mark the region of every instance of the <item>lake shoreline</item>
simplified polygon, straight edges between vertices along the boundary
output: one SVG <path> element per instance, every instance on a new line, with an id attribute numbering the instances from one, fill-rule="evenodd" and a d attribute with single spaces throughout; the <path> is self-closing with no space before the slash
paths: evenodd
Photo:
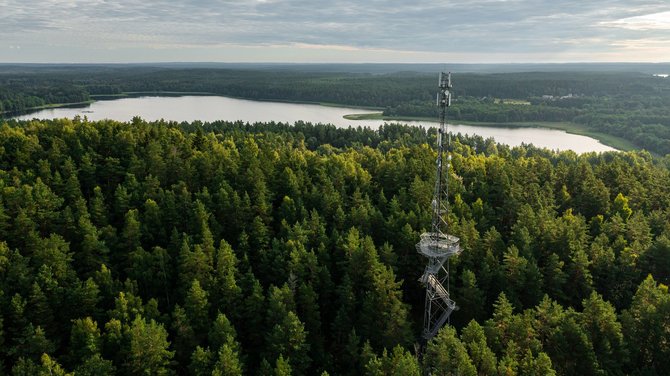
<path id="1" fill-rule="evenodd" d="M 290 122 L 299 120 L 316 123 L 329 123 L 340 127 L 353 126 L 366 126 L 377 127 L 387 122 L 406 122 L 411 125 L 435 127 L 437 123 L 437 117 L 384 116 L 382 110 L 361 106 L 347 106 L 342 104 L 322 103 L 286 100 L 280 101 L 269 99 L 264 100 L 230 97 L 213 93 L 202 92 L 144 91 L 93 95 L 90 101 L 82 102 L 45 105 L 20 114 L 12 113 L 2 118 L 28 120 L 42 116 L 50 118 L 84 116 L 95 119 L 101 115 L 106 116 L 105 108 L 123 108 L 112 111 L 124 114 L 117 120 L 138 116 L 148 119 L 170 118 L 176 121 L 213 121 L 207 117 L 223 108 L 238 108 L 237 113 L 216 115 L 215 119 L 222 119 L 248 121 L 271 121 Z M 537 146 L 550 148 L 554 145 L 561 149 L 573 149 L 562 141 L 547 141 L 546 135 L 532 131 L 533 137 L 525 131 L 510 139 L 508 131 L 499 131 L 505 129 L 512 131 L 517 128 L 535 129 L 539 131 L 557 131 L 571 135 L 590 138 L 592 142 L 602 145 L 607 150 L 635 150 L 635 146 L 612 137 L 591 132 L 576 124 L 568 123 L 535 122 L 521 123 L 498 123 L 459 121 L 451 123 L 455 126 L 454 132 L 469 132 L 457 129 L 459 126 L 480 128 L 476 134 L 486 137 L 492 137 L 501 144 L 515 145 L 521 142 L 533 143 Z M 180 107 L 184 100 L 193 113 L 181 119 L 181 114 L 175 115 L 170 113 L 171 109 Z M 302 115 L 285 115 L 283 108 L 291 105 L 306 106 L 304 112 L 296 112 Z M 158 102 L 173 103 L 166 108 L 146 105 Z M 144 104 L 139 107 L 133 107 L 124 101 L 137 101 Z M 221 101 L 243 101 L 221 107 Z M 244 115 L 239 109 L 249 107 L 253 108 Z M 595 151 L 604 149 L 593 146 Z M 277 112 L 277 106 L 282 109 Z M 556 135 L 551 137 L 564 137 Z M 254 107 L 263 108 L 259 110 Z"/>
<path id="2" fill-rule="evenodd" d="M 46 109 L 65 108 L 82 105 L 89 105 L 98 101 L 112 100 L 147 96 L 168 97 L 191 96 L 216 96 L 228 98 L 248 100 L 262 102 L 270 102 L 300 104 L 320 105 L 322 106 L 340 108 L 349 108 L 374 111 L 384 109 L 380 107 L 364 106 L 351 104 L 351 105 L 326 102 L 321 102 L 279 99 L 263 99 L 226 95 L 208 92 L 190 92 L 168 91 L 140 91 L 136 92 L 127 92 L 112 94 L 94 94 L 90 95 L 91 99 L 87 101 L 66 103 L 62 103 L 46 104 L 41 106 L 31 107 L 22 111 L 0 111 L 0 120 L 5 115 L 18 116 L 27 115 L 31 113 Z"/>

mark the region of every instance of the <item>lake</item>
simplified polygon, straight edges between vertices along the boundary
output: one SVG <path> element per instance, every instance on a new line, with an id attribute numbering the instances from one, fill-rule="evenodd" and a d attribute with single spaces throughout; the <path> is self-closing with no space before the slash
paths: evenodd
<path id="1" fill-rule="evenodd" d="M 111 119 L 121 121 L 128 121 L 137 115 L 148 121 L 163 119 L 177 121 L 188 121 L 199 120 L 206 122 L 220 120 L 252 122 L 267 122 L 271 121 L 293 123 L 300 120 L 315 123 L 329 123 L 338 127 L 361 126 L 377 128 L 385 122 L 381 120 L 347 120 L 342 117 L 347 114 L 358 114 L 372 112 L 367 110 L 306 104 L 271 102 L 237 99 L 219 96 L 144 96 L 119 99 L 97 101 L 87 106 L 77 107 L 46 109 L 14 118 L 19 119 L 71 118 L 78 115 L 93 120 Z M 449 124 L 449 132 L 481 136 L 485 138 L 493 137 L 497 142 L 517 147 L 523 143 L 560 150 L 572 150 L 578 153 L 594 151 L 609 151 L 616 150 L 592 138 L 567 133 L 563 131 L 540 128 L 509 128 Z M 437 122 L 420 122 L 402 121 L 406 124 L 433 127 L 439 126 Z"/>

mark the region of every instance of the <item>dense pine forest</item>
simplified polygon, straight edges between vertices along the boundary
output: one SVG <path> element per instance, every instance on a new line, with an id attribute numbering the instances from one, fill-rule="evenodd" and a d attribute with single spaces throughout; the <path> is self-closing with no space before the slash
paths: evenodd
<path id="1" fill-rule="evenodd" d="M 435 98 L 435 73 L 439 69 L 431 66 L 411 65 L 404 68 L 416 70 L 432 68 L 434 72 L 396 71 L 404 67 L 365 66 L 311 65 L 296 67 L 242 65 L 226 68 L 201 66 L 197 67 L 136 65 L 80 66 L 72 65 L 0 66 L 0 112 L 12 113 L 51 104 L 84 102 L 96 99 L 109 99 L 140 92 L 166 94 L 178 92 L 205 93 L 252 99 L 325 103 L 376 108 L 389 117 L 436 117 Z M 459 73 L 454 76 L 454 102 L 450 114 L 450 120 L 506 125 L 545 122 L 562 123 L 558 126 L 592 134 L 603 134 L 625 139 L 636 147 L 662 156 L 670 153 L 670 78 L 657 77 L 650 73 L 667 73 L 668 65 L 636 65 L 586 66 L 556 65 L 552 69 L 559 71 L 490 73 Z M 538 69 L 543 66 L 531 66 L 526 69 Z M 578 68 L 582 71 L 569 71 Z"/>
<path id="2" fill-rule="evenodd" d="M 452 296 L 459 306 L 448 325 L 418 353 L 424 292 L 418 280 L 425 260 L 414 249 L 420 233 L 430 225 L 436 131 L 390 124 L 376 130 L 305 124 L 188 123 L 91 121 L 77 119 L 23 122 L 5 121 L 0 132 L 0 374 L 21 375 L 241 375 L 421 375 L 663 375 L 670 374 L 670 158 L 653 158 L 648 152 L 558 153 L 529 146 L 510 148 L 479 137 L 454 137 L 449 223 L 465 250 L 451 265 Z"/>

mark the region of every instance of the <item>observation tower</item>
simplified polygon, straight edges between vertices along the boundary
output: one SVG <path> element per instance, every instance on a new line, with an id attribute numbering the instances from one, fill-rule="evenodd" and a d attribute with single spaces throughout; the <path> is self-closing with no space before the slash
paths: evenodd
<path id="1" fill-rule="evenodd" d="M 439 76 L 437 103 L 440 110 L 440 124 L 437 134 L 437 147 L 436 176 L 432 202 L 432 227 L 430 232 L 426 232 L 420 235 L 420 241 L 416 244 L 416 248 L 419 253 L 428 259 L 424 272 L 419 281 L 426 287 L 423 338 L 427 341 L 434 337 L 442 326 L 448 321 L 452 312 L 458 309 L 455 302 L 450 298 L 449 289 L 449 258 L 460 254 L 462 250 L 459 244 L 459 238 L 449 234 L 447 219 L 449 210 L 448 195 L 448 186 L 451 157 L 448 150 L 451 140 L 447 130 L 446 117 L 447 109 L 451 104 L 451 74 L 442 72 Z M 446 163 L 443 163 L 443 158 L 446 154 Z"/>

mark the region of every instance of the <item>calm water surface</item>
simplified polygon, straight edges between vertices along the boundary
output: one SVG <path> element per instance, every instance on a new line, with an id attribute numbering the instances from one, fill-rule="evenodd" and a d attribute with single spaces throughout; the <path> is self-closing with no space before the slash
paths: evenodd
<path id="1" fill-rule="evenodd" d="M 217 96 L 192 96 L 170 97 L 147 96 L 143 97 L 98 101 L 86 107 L 45 109 L 31 114 L 15 117 L 19 119 L 71 118 L 77 115 L 86 117 L 90 120 L 111 119 L 121 121 L 128 121 L 137 115 L 148 121 L 161 119 L 179 121 L 187 121 L 200 120 L 204 122 L 220 120 L 252 122 L 267 122 L 271 121 L 292 123 L 299 120 L 315 123 L 329 123 L 339 127 L 362 126 L 377 128 L 385 122 L 381 120 L 347 120 L 342 117 L 347 114 L 369 113 L 369 110 L 321 106 L 317 105 L 253 101 Z M 485 138 L 493 137 L 497 142 L 514 146 L 524 143 L 552 149 L 565 150 L 571 149 L 578 153 L 593 151 L 610 151 L 615 149 L 602 144 L 597 140 L 584 136 L 569 134 L 563 131 L 538 128 L 501 128 L 461 125 L 449 125 L 450 132 L 481 136 Z M 437 126 L 437 122 L 402 122 L 407 124 L 432 127 Z"/>

